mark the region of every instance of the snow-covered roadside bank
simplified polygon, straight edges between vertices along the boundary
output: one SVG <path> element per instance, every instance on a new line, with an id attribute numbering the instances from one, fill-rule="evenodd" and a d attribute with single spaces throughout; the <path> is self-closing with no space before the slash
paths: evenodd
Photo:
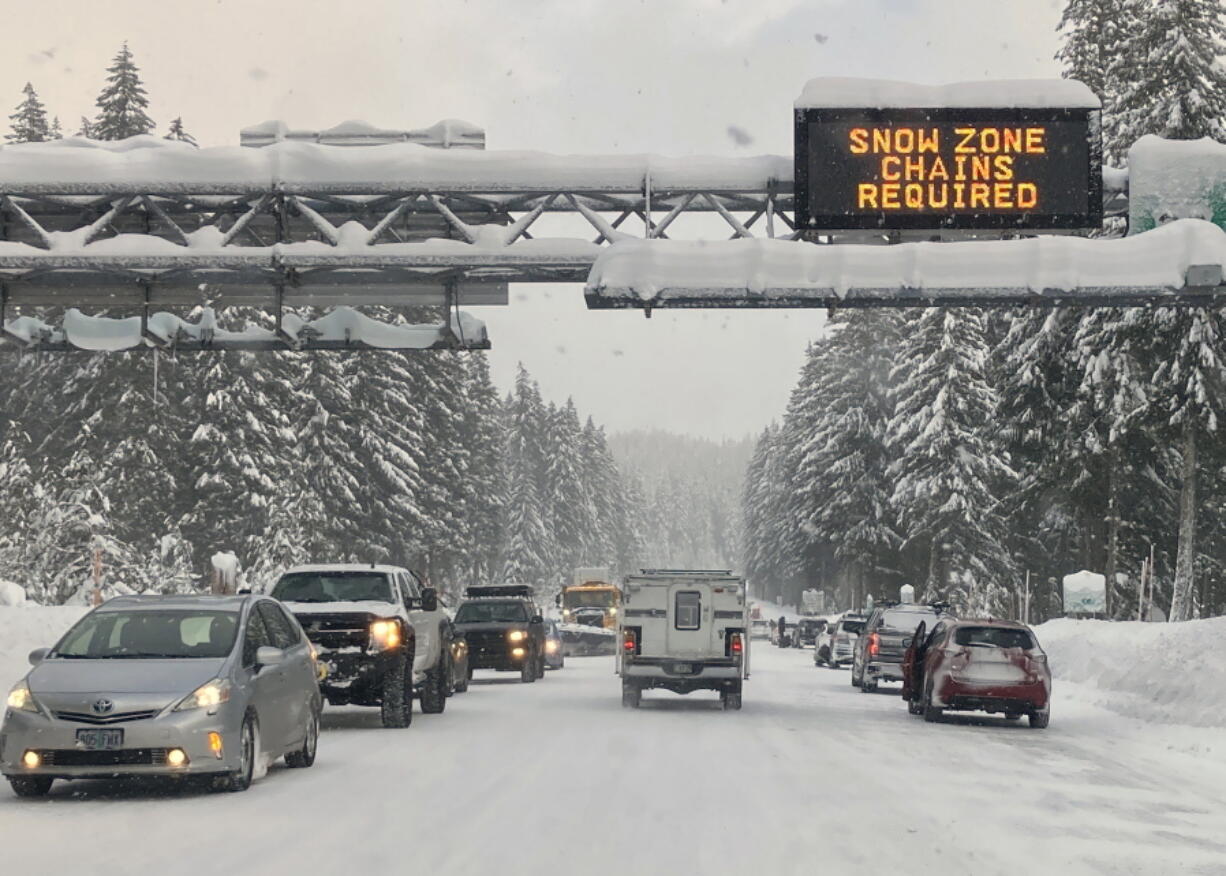
<path id="1" fill-rule="evenodd" d="M 30 651 L 40 647 L 48 647 L 54 644 L 87 609 L 81 606 L 61 606 L 51 607 L 29 604 L 20 607 L 0 606 L 0 694 L 5 693 L 30 668 L 27 659 Z"/>
<path id="2" fill-rule="evenodd" d="M 1226 617 L 1175 624 L 1094 621 L 1061 619 L 1051 621 L 1036 628 L 1038 638 L 1047 654 L 1057 687 L 1072 683 L 1083 698 L 1116 713 L 1149 724 L 1226 729 Z"/>

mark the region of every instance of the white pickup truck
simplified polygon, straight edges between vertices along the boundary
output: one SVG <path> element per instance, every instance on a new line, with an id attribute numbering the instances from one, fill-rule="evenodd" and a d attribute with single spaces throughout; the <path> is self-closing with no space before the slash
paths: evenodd
<path id="1" fill-rule="evenodd" d="M 655 688 L 686 694 L 696 690 L 718 690 L 724 709 L 741 709 L 743 681 L 749 677 L 749 644 L 745 582 L 728 571 L 683 570 L 646 570 L 625 579 L 619 627 L 618 672 L 622 681 L 622 702 L 624 707 L 639 708 L 642 690 Z"/>
<path id="2" fill-rule="evenodd" d="M 315 564 L 295 567 L 284 573 L 270 592 L 293 613 L 317 651 L 318 662 L 328 672 L 319 685 L 329 703 L 380 706 L 384 727 L 405 727 L 411 723 L 413 692 L 417 692 L 423 713 L 442 713 L 451 687 L 451 622 L 439 605 L 436 592 L 407 569 L 389 565 Z"/>

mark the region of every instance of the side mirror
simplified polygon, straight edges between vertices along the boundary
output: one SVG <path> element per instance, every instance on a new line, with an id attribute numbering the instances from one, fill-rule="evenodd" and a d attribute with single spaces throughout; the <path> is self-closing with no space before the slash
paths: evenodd
<path id="1" fill-rule="evenodd" d="M 428 612 L 433 612 L 437 611 L 439 607 L 437 589 L 427 587 L 422 592 L 422 598 L 421 600 L 422 610 Z"/>
<path id="2" fill-rule="evenodd" d="M 539 615 L 535 615 L 530 618 L 530 625 L 538 626 L 543 625 L 544 621 L 543 617 Z"/>
<path id="3" fill-rule="evenodd" d="M 257 649 L 256 656 L 256 664 L 257 668 L 276 666 L 280 664 L 284 661 L 285 655 L 284 651 L 279 648 L 268 646 L 263 646 Z"/>
<path id="4" fill-rule="evenodd" d="M 50 648 L 39 648 L 30 652 L 28 656 L 28 661 L 31 666 L 37 666 L 44 660 L 50 651 Z"/>

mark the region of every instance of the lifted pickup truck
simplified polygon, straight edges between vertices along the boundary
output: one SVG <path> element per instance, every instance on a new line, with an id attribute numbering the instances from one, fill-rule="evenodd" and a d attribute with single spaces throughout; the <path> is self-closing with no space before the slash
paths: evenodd
<path id="1" fill-rule="evenodd" d="M 327 671 L 319 686 L 330 704 L 380 706 L 384 727 L 406 727 L 411 724 L 413 692 L 420 696 L 423 713 L 442 713 L 451 687 L 452 634 L 450 621 L 439 606 L 436 592 L 409 570 L 392 565 L 301 565 L 284 573 L 270 592 L 292 612 L 316 650 L 318 663 Z"/>
<path id="2" fill-rule="evenodd" d="M 622 702 L 624 707 L 639 708 L 642 690 L 656 688 L 686 694 L 696 690 L 718 690 L 724 709 L 740 709 L 742 704 L 742 682 L 749 677 L 749 644 L 744 581 L 727 571 L 645 570 L 639 575 L 626 577 L 623 589 L 623 609 L 620 616 L 620 645 L 616 664 L 622 681 Z"/>

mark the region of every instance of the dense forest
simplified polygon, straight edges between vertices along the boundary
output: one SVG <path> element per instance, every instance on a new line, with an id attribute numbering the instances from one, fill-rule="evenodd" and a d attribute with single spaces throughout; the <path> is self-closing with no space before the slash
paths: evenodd
<path id="1" fill-rule="evenodd" d="M 783 419 L 759 436 L 742 494 L 747 573 L 770 595 L 794 603 L 804 587 L 824 588 L 843 608 L 862 605 L 866 597 L 896 596 L 898 584 L 913 583 L 920 599 L 943 598 L 972 613 L 1018 617 L 1020 592 L 1028 578 L 1034 594 L 1030 620 L 1042 620 L 1061 611 L 1058 580 L 1082 568 L 1107 575 L 1109 616 L 1137 617 L 1141 566 L 1153 555 L 1153 603 L 1175 620 L 1226 612 L 1226 445 L 1220 424 L 1226 411 L 1224 315 L 1217 309 L 1185 308 L 1069 310 L 945 310 L 837 313 L 810 349 Z M 1226 69 L 1220 59 L 1226 31 L 1219 0 L 1069 0 L 1061 25 L 1065 74 L 1088 84 L 1103 99 L 1104 150 L 1109 163 L 1125 163 L 1129 145 L 1145 134 L 1226 142 Z"/>

